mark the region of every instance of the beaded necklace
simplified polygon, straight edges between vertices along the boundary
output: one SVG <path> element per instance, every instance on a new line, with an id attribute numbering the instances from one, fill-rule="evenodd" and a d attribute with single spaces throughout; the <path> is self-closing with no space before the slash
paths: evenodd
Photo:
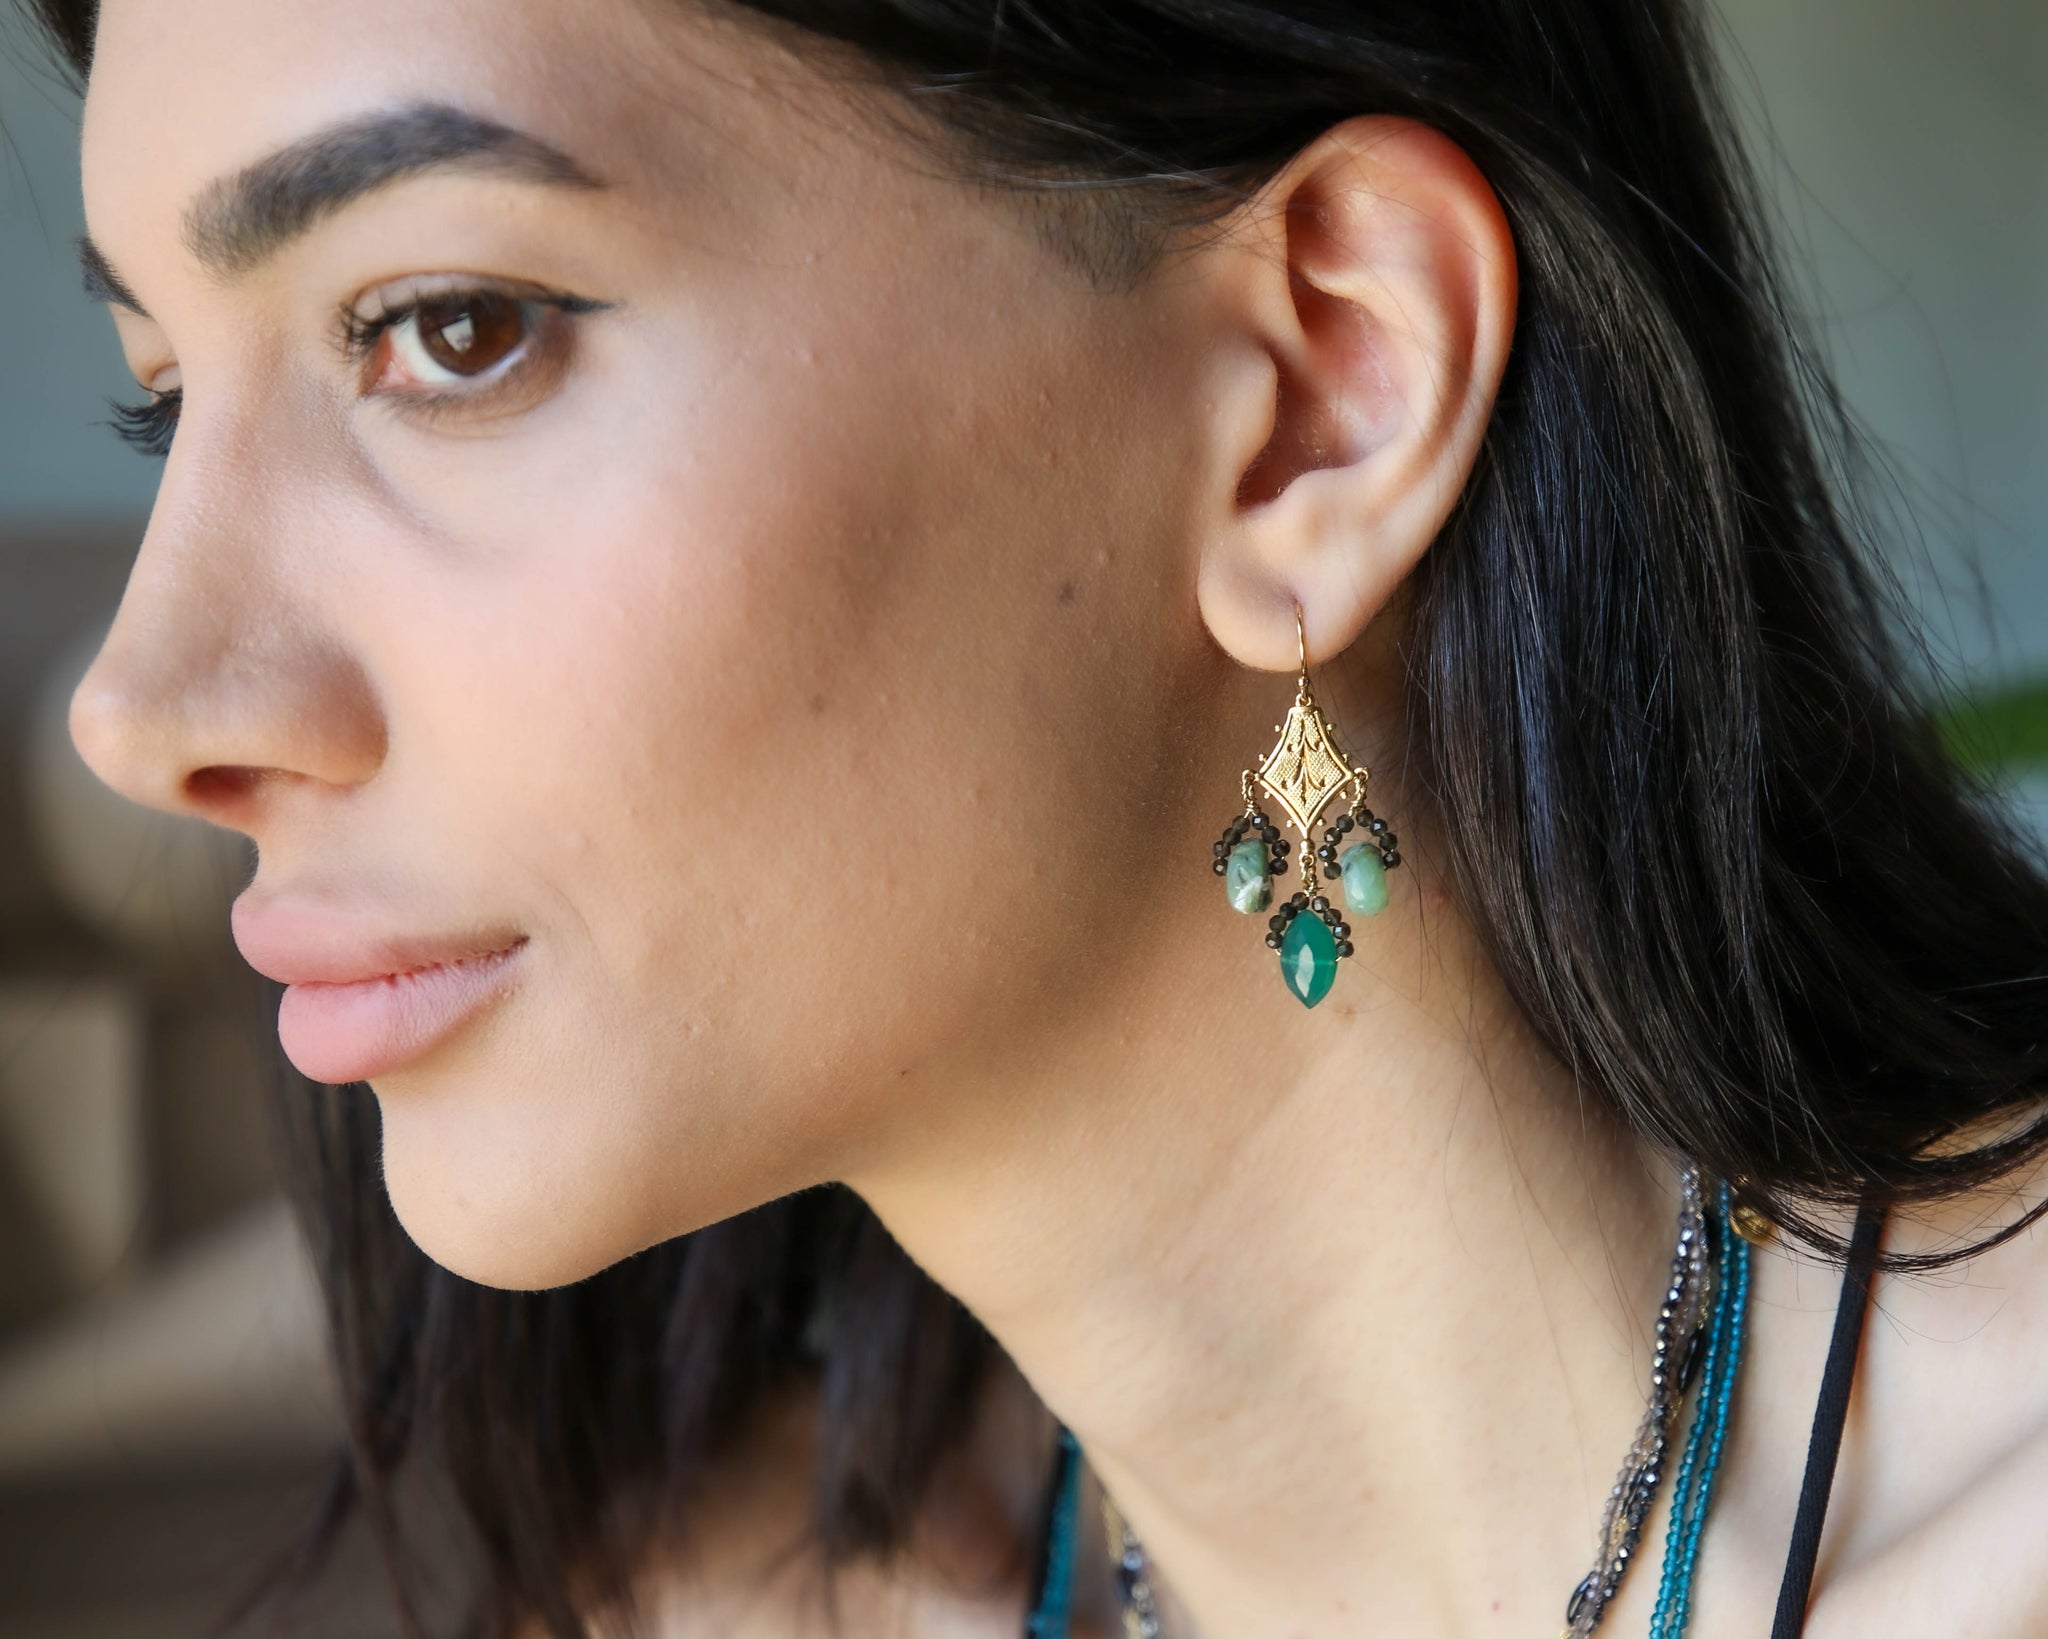
<path id="1" fill-rule="evenodd" d="M 1603 1512 L 1596 1563 L 1570 1594 L 1559 1639 L 1585 1639 L 1596 1629 L 1634 1559 L 1643 1522 L 1656 1495 L 1687 1389 L 1698 1382 L 1693 1417 L 1678 1468 L 1650 1639 L 1681 1639 L 1689 1620 L 1699 1543 L 1714 1493 L 1741 1355 L 1749 1280 L 1749 1244 L 1735 1229 L 1731 1194 L 1725 1182 L 1717 1187 L 1712 1217 L 1705 1212 L 1700 1174 L 1689 1166 L 1682 1176 L 1677 1245 L 1657 1321 L 1648 1404 Z M 1045 1541 L 1033 1606 L 1024 1626 L 1024 1639 L 1068 1639 L 1083 1457 L 1076 1437 L 1061 1425 Z M 1118 1583 L 1125 1639 L 1160 1639 L 1160 1618 L 1143 1545 L 1105 1490 L 1101 1506 Z"/>

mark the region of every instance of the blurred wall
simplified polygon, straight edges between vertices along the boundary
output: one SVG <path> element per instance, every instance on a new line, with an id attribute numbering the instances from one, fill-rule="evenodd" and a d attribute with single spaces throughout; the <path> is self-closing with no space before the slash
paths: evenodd
<path id="1" fill-rule="evenodd" d="M 76 100 L 38 61 L 32 62 L 13 0 L 0 5 L 0 242 L 0 384 L 0 521 L 133 519 L 148 510 L 160 464 L 138 457 L 91 423 L 106 416 L 105 397 L 136 398 L 107 314 L 80 299 L 72 238 L 84 228 L 78 177 L 78 112 Z"/>
<path id="2" fill-rule="evenodd" d="M 2048 5 L 2039 0 L 1722 0 L 1735 85 L 1793 250 L 1813 269 L 1812 304 L 1848 398 L 1895 463 L 1929 537 L 1937 579 L 1903 565 L 1938 636 L 1951 634 L 1976 676 L 2048 674 L 2048 106 Z M 1975 545 L 1994 619 L 1970 583 L 1969 548 Z"/>

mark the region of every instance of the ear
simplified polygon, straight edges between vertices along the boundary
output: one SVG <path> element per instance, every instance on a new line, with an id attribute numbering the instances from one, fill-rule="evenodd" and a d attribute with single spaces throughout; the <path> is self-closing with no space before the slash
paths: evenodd
<path id="1" fill-rule="evenodd" d="M 1363 115 L 1332 127 L 1303 149 L 1201 247 L 1226 335 L 1211 376 L 1213 508 L 1206 514 L 1196 596 L 1216 641 L 1246 666 L 1291 671 L 1298 660 L 1293 604 L 1299 603 L 1311 662 L 1345 650 L 1418 561 L 1449 515 L 1474 465 L 1508 355 L 1517 295 L 1514 243 L 1498 199 L 1472 160 L 1449 137 L 1405 117 Z"/>

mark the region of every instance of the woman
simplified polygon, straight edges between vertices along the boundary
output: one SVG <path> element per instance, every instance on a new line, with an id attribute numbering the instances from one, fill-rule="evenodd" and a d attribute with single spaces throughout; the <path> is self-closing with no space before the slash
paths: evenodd
<path id="1" fill-rule="evenodd" d="M 2048 886 L 1924 725 L 1838 472 L 1840 412 L 1788 328 L 1693 16 L 1675 0 L 646 3 L 36 0 L 84 85 L 85 270 L 148 397 L 119 429 L 169 461 L 119 615 L 72 708 L 80 751 L 122 793 L 247 833 L 262 858 L 233 918 L 298 1071 L 351 1092 L 296 1091 L 309 1230 L 330 1290 L 353 1433 L 326 1526 L 361 1510 L 408 1559 L 393 1488 L 415 1460 L 446 1476 L 482 1550 L 481 1633 L 614 1631 L 788 1633 L 839 1632 L 1257 1635 L 1644 1633 L 2041 1633 L 2048 1515 L 2048 1273 L 2034 1238 L 2048 1012 Z M 1857 1304 L 1880 1216 L 1888 1269 L 1972 1261 L 1968 1283 L 1885 1278 L 1859 1366 Z"/>

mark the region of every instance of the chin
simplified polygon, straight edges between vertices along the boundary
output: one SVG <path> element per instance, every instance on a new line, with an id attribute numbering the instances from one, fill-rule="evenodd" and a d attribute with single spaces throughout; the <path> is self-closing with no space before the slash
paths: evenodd
<path id="1" fill-rule="evenodd" d="M 572 1284 L 596 1273 L 649 1244 L 590 1223 L 539 1224 L 526 1204 L 486 1195 L 452 1192 L 441 1178 L 415 1176 L 415 1170 L 394 1157 L 387 1142 L 385 1164 L 386 1186 L 394 1213 L 407 1235 L 430 1260 L 454 1274 L 479 1285 L 513 1291 L 538 1291 Z"/>
<path id="2" fill-rule="evenodd" d="M 499 1289 L 536 1291 L 572 1284 L 666 1240 L 744 1212 L 816 1179 L 788 1176 L 758 1140 L 774 1123 L 754 1123 L 752 1145 L 717 1129 L 655 1135 L 629 1121 L 603 1120 L 604 1089 L 586 1083 L 579 1100 L 526 1107 L 503 1081 L 488 1080 L 475 1098 L 450 1088 L 374 1086 L 382 1116 L 382 1169 L 389 1200 L 406 1235 L 434 1262 L 466 1280 Z"/>
<path id="3" fill-rule="evenodd" d="M 666 1215 L 657 1219 L 611 1169 L 574 1142 L 523 1142 L 502 1123 L 481 1123 L 474 1132 L 460 1131 L 410 1102 L 378 1093 L 383 1116 L 382 1167 L 386 1191 L 401 1226 L 423 1253 L 450 1272 L 481 1285 L 510 1290 L 541 1290 L 575 1283 L 680 1231 Z"/>
<path id="4" fill-rule="evenodd" d="M 623 1251 L 615 1255 L 593 1254 L 557 1243 L 537 1244 L 531 1240 L 495 1239 L 475 1233 L 473 1226 L 450 1228 L 439 1214 L 408 1211 L 402 1197 L 394 1193 L 391 1201 L 402 1228 L 426 1256 L 448 1272 L 480 1286 L 511 1292 L 539 1292 L 571 1285 L 595 1275 L 629 1254 Z"/>

